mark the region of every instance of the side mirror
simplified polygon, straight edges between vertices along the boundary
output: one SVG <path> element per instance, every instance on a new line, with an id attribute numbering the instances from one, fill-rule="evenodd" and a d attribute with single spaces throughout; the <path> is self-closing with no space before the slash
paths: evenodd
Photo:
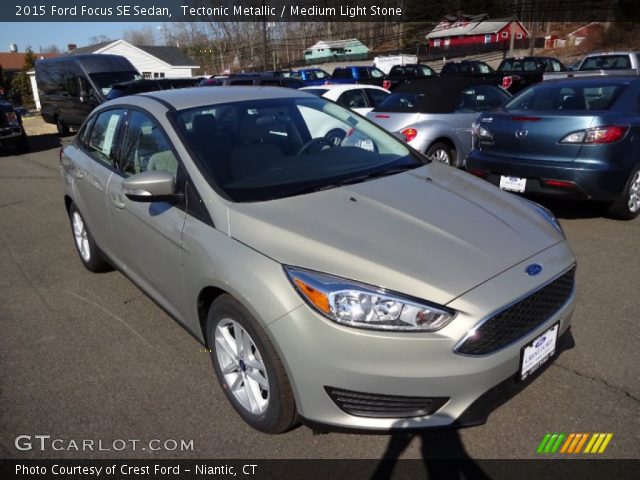
<path id="1" fill-rule="evenodd" d="M 155 171 L 148 171 L 133 175 L 122 182 L 123 192 L 131 201 L 149 203 L 163 201 L 168 202 L 175 201 L 182 196 L 176 193 L 175 181 L 173 175 L 169 172 L 161 170 Z"/>

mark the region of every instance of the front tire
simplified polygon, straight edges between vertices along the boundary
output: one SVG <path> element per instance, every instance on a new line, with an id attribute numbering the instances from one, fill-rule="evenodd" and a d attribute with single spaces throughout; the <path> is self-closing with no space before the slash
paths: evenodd
<path id="1" fill-rule="evenodd" d="M 640 165 L 637 165 L 633 170 L 628 180 L 622 193 L 619 198 L 610 204 L 609 209 L 609 214 L 613 217 L 624 220 L 631 220 L 637 217 L 640 213 Z"/>
<path id="2" fill-rule="evenodd" d="M 432 161 L 445 164 L 456 167 L 457 163 L 455 159 L 454 150 L 447 144 L 443 142 L 436 142 L 429 147 L 426 152 L 426 156 Z"/>
<path id="3" fill-rule="evenodd" d="M 263 332 L 251 314 L 231 296 L 225 294 L 216 299 L 210 307 L 207 319 L 207 337 L 209 346 L 212 350 L 210 354 L 214 370 L 226 396 L 239 415 L 251 426 L 260 431 L 273 434 L 285 432 L 296 424 L 297 414 L 292 391 L 285 369 L 267 335 Z"/>
<path id="4" fill-rule="evenodd" d="M 23 128 L 23 130 L 22 135 L 19 142 L 16 145 L 16 147 L 20 153 L 27 153 L 29 150 L 29 143 L 28 138 L 26 133 Z"/>
<path id="5" fill-rule="evenodd" d="M 69 209 L 69 216 L 72 232 L 74 239 L 74 244 L 81 260 L 86 269 L 95 273 L 107 271 L 111 269 L 102 252 L 97 246 L 82 216 L 73 202 Z"/>

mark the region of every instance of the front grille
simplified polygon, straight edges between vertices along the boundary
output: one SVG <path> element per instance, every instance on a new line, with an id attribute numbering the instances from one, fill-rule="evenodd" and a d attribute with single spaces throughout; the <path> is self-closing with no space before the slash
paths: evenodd
<path id="1" fill-rule="evenodd" d="M 340 409 L 351 415 L 364 417 L 387 418 L 400 418 L 424 416 L 433 414 L 445 404 L 449 399 L 448 397 L 414 397 L 376 394 L 350 391 L 331 387 L 324 387 L 327 393 Z"/>
<path id="2" fill-rule="evenodd" d="M 575 277 L 575 267 L 552 282 L 515 304 L 501 311 L 486 321 L 476 329 L 475 334 L 467 339 L 457 347 L 456 352 L 461 354 L 472 355 L 482 355 L 491 353 L 510 344 L 529 333 L 547 320 L 565 304 L 571 295 L 574 287 Z"/>

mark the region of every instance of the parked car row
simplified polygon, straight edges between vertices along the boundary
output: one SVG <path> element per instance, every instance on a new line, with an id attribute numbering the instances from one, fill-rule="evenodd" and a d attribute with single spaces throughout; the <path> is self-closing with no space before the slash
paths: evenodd
<path id="1" fill-rule="evenodd" d="M 363 115 L 387 130 L 399 136 L 429 159 L 456 167 L 465 168 L 509 191 L 611 202 L 611 213 L 621 218 L 634 218 L 640 209 L 640 177 L 637 158 L 636 122 L 638 102 L 633 96 L 636 88 L 627 76 L 617 82 L 608 75 L 581 84 L 574 77 L 559 83 L 539 83 L 547 71 L 562 72 L 566 69 L 557 59 L 546 57 L 505 58 L 496 71 L 479 61 L 448 62 L 438 76 L 425 66 L 414 64 L 392 68 L 388 77 L 374 67 L 339 67 L 325 84 L 305 88 L 303 78 L 319 80 L 329 75 L 317 69 L 234 75 L 203 80 L 200 85 L 233 86 L 281 86 L 303 88 Z M 137 79 L 135 70 L 124 57 L 104 55 L 80 55 L 76 57 L 37 61 L 36 70 L 45 120 L 56 123 L 61 134 L 80 125 L 88 113 L 97 103 L 132 93 L 195 86 L 200 79 Z M 595 54 L 586 56 L 580 67 L 583 72 L 599 67 L 635 66 L 639 57 L 634 53 L 613 52 L 609 54 Z M 348 138 L 349 129 L 328 123 L 316 129 L 317 136 L 334 145 L 339 145 Z M 10 126 L 22 137 L 11 140 L 26 149 L 26 137 L 20 124 Z M 390 85 L 387 78 L 398 78 L 392 93 L 374 83 Z M 506 105 L 512 92 L 522 92 Z M 5 134 L 2 144 L 10 141 Z M 16 124 L 21 119 L 14 114 Z"/>

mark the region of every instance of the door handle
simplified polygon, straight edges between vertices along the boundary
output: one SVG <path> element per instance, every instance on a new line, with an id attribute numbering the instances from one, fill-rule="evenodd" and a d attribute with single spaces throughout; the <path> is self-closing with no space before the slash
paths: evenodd
<path id="1" fill-rule="evenodd" d="M 122 201 L 121 195 L 117 193 L 115 193 L 111 195 L 111 199 L 112 203 L 116 208 L 121 209 L 125 208 L 126 204 Z"/>

